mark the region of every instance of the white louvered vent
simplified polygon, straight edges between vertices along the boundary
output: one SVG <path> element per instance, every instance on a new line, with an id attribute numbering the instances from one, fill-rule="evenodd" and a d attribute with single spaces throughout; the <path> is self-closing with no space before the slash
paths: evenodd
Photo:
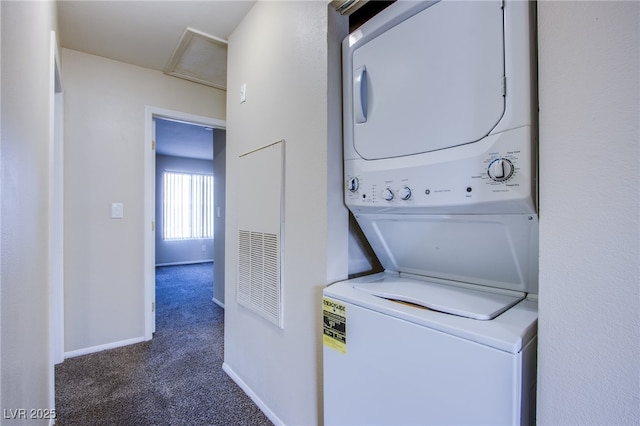
<path id="1" fill-rule="evenodd" d="M 282 238 L 284 194 L 284 140 L 248 152 L 239 156 L 238 199 L 238 263 L 236 297 L 238 303 L 261 316 L 278 327 L 283 328 L 282 283 Z"/>
<path id="2" fill-rule="evenodd" d="M 238 302 L 246 307 L 251 309 L 276 325 L 281 326 L 280 319 L 280 266 L 278 236 L 273 234 L 240 230 L 238 245 L 239 249 L 238 264 Z"/>

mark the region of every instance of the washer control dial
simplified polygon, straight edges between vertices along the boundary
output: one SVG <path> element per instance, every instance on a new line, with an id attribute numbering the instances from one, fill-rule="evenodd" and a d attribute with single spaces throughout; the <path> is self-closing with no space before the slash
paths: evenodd
<path id="1" fill-rule="evenodd" d="M 359 186 L 359 181 L 357 177 L 353 177 L 347 180 L 347 187 L 350 192 L 355 192 L 358 190 Z"/>
<path id="2" fill-rule="evenodd" d="M 491 179 L 496 182 L 502 182 L 507 180 L 512 177 L 515 169 L 513 164 L 510 160 L 503 158 L 497 158 L 490 163 L 488 169 L 488 174 Z"/>
<path id="3" fill-rule="evenodd" d="M 394 199 L 394 195 L 393 191 L 389 188 L 387 188 L 383 190 L 382 194 L 383 198 L 387 201 L 391 201 Z"/>
<path id="4" fill-rule="evenodd" d="M 412 194 L 411 190 L 409 187 L 405 186 L 399 190 L 399 195 L 402 200 L 408 200 L 411 198 Z"/>

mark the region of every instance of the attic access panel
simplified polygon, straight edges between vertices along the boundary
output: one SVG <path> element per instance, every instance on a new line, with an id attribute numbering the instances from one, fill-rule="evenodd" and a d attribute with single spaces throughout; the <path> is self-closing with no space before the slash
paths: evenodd
<path id="1" fill-rule="evenodd" d="M 165 74 L 221 89 L 226 91 L 227 69 L 227 42 L 207 34 L 191 28 L 186 28 L 171 58 L 164 69 Z"/>

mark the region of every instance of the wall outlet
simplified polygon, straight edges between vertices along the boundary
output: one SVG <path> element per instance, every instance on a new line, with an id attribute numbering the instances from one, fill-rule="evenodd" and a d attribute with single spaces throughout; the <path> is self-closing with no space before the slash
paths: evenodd
<path id="1" fill-rule="evenodd" d="M 206 250 L 206 245 L 202 245 L 202 252 L 205 252 Z"/>

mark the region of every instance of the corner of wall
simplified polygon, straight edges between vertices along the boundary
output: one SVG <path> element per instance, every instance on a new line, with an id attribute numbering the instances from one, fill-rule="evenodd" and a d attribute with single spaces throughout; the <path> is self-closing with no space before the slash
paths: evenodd
<path id="1" fill-rule="evenodd" d="M 228 123 L 227 166 L 227 214 L 225 333 L 225 364 L 248 389 L 280 420 L 289 424 L 318 424 L 322 421 L 321 344 L 319 331 L 321 323 L 319 312 L 322 288 L 332 281 L 347 276 L 348 215 L 342 203 L 341 106 L 339 39 L 347 30 L 341 17 L 326 15 L 331 12 L 326 2 L 257 2 L 229 39 L 229 93 L 247 83 L 247 102 L 240 103 L 235 95 L 227 98 Z M 285 200 L 283 289 L 284 295 L 284 330 L 272 326 L 236 303 L 237 259 L 237 193 L 243 190 L 239 185 L 239 155 L 286 138 Z M 295 370 L 298 374 L 283 376 L 277 372 L 285 369 Z M 256 170 L 250 178 L 260 179 L 260 171 Z"/>

